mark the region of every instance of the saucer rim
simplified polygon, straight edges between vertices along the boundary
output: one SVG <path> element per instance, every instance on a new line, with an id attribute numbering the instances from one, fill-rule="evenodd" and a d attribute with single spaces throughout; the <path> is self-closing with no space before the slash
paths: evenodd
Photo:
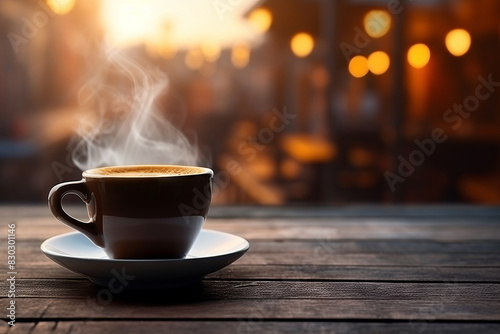
<path id="1" fill-rule="evenodd" d="M 53 236 L 43 241 L 40 247 L 41 251 L 48 256 L 62 257 L 64 258 L 106 262 L 113 261 L 125 263 L 127 262 L 140 263 L 149 262 L 147 263 L 166 262 L 195 261 L 201 259 L 207 259 L 230 255 L 237 253 L 249 251 L 250 243 L 246 239 L 240 236 L 225 232 L 208 229 L 201 229 L 200 234 L 206 232 L 218 234 L 240 239 L 245 245 L 233 251 L 227 251 L 223 253 L 219 253 L 214 255 L 205 256 L 187 257 L 175 259 L 163 258 L 165 259 L 116 259 L 108 258 L 82 257 L 54 252 L 48 249 L 46 245 L 55 239 L 67 237 L 73 235 L 79 235 L 88 239 L 85 235 L 78 231 L 68 232 Z M 89 240 L 94 247 L 101 248 L 96 245 Z"/>

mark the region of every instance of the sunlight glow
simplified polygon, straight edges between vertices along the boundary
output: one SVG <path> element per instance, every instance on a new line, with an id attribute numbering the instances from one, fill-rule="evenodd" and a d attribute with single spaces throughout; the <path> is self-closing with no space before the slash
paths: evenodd
<path id="1" fill-rule="evenodd" d="M 64 15 L 70 12 L 73 8 L 75 4 L 76 0 L 47 0 L 46 2 L 48 7 L 55 13 L 59 15 Z"/>
<path id="2" fill-rule="evenodd" d="M 212 43 L 217 43 L 220 48 L 229 47 L 239 40 L 245 40 L 253 42 L 261 41 L 262 34 L 252 28 L 251 24 L 244 16 L 247 11 L 256 4 L 257 0 L 246 0 L 234 1 L 226 7 L 226 11 L 222 12 L 215 6 L 213 1 L 199 0 L 182 1 L 168 0 L 101 0 L 101 17 L 108 44 L 119 47 L 128 47 L 143 44 L 148 45 L 161 43 L 175 46 L 175 49 L 189 49 L 200 46 L 202 42 L 208 40 Z M 52 0 L 56 1 L 70 1 L 68 0 Z M 215 51 L 211 57 L 215 57 Z"/>

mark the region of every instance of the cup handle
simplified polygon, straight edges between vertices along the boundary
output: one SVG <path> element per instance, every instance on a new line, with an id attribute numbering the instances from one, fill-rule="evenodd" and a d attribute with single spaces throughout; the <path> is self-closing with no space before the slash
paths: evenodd
<path id="1" fill-rule="evenodd" d="M 61 183 L 54 186 L 49 193 L 48 200 L 49 207 L 52 213 L 58 220 L 82 233 L 98 246 L 103 246 L 103 242 L 96 225 L 91 217 L 88 222 L 81 221 L 73 217 L 66 213 L 62 206 L 62 199 L 68 194 L 73 194 L 79 197 L 85 204 L 90 204 L 91 198 L 90 193 L 85 184 L 85 180 L 84 180 Z"/>

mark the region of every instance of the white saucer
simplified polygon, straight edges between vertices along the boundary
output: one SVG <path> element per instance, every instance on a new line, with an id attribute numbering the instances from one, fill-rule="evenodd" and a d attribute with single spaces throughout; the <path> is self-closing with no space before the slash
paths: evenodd
<path id="1" fill-rule="evenodd" d="M 186 258 L 180 259 L 129 259 L 110 259 L 103 250 L 95 245 L 82 234 L 78 232 L 68 233 L 49 238 L 41 244 L 41 251 L 55 262 L 68 269 L 89 279 L 98 285 L 107 287 L 111 290 L 121 290 L 122 285 L 129 289 L 145 289 L 174 288 L 194 284 L 201 281 L 203 276 L 223 268 L 240 258 L 249 248 L 248 241 L 238 236 L 222 232 L 207 230 L 202 230 Z"/>

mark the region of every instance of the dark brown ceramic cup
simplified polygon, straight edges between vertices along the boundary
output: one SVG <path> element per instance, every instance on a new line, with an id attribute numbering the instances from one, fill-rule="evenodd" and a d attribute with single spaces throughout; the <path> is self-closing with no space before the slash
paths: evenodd
<path id="1" fill-rule="evenodd" d="M 95 244 L 103 248 L 110 258 L 119 259 L 136 259 L 181 258 L 186 256 L 197 237 L 206 218 L 211 199 L 213 171 L 209 168 L 185 166 L 161 165 L 140 165 L 136 166 L 122 166 L 98 168 L 84 171 L 82 180 L 58 184 L 51 189 L 48 200 L 50 208 L 54 216 L 67 225 L 86 235 Z M 86 204 L 89 217 L 89 222 L 79 221 L 65 212 L 62 206 L 62 198 L 68 194 L 78 195 Z"/>

